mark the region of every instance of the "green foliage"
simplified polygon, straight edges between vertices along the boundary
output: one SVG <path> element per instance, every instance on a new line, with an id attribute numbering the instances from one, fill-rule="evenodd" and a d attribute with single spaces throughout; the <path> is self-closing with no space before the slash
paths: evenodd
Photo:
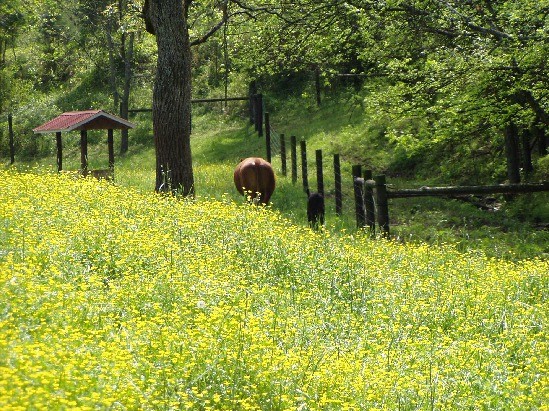
<path id="1" fill-rule="evenodd" d="M 549 180 L 549 155 L 544 156 L 538 159 L 538 165 L 537 167 L 538 171 L 538 175 L 540 179 L 545 181 Z"/>
<path id="2" fill-rule="evenodd" d="M 11 106 L 10 102 L 13 91 L 12 85 L 14 74 L 13 70 L 7 64 L 6 56 L 9 47 L 15 48 L 15 41 L 19 33 L 20 28 L 24 23 L 24 16 L 19 10 L 19 2 L 15 0 L 3 1 L 0 5 L 0 114 L 7 107 Z"/>
<path id="3" fill-rule="evenodd" d="M 14 140 L 16 156 L 21 160 L 29 160 L 36 157 L 40 157 L 52 155 L 55 145 L 51 135 L 47 136 L 38 135 L 34 134 L 32 130 L 39 125 L 59 114 L 59 109 L 51 99 L 40 99 L 30 97 L 27 102 L 27 105 L 20 107 L 12 112 L 13 118 Z M 9 149 L 7 139 L 7 123 L 4 123 L 3 132 L 4 130 L 6 138 L 2 140 L 1 148 L 3 154 L 7 155 Z"/>
<path id="4" fill-rule="evenodd" d="M 108 112 L 112 104 L 111 99 L 111 90 L 109 84 L 105 80 L 109 75 L 107 67 L 101 66 L 96 66 L 88 70 L 79 72 L 77 76 L 73 79 L 74 83 L 74 87 L 68 88 L 63 88 L 56 93 L 50 93 L 57 96 L 55 103 L 65 111 L 76 110 L 99 109 L 104 109 Z M 115 110 L 114 114 L 118 114 Z"/>

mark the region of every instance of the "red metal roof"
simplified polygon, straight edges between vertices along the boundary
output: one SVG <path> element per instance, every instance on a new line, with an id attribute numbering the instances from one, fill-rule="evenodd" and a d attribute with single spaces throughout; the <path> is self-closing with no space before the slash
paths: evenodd
<path id="1" fill-rule="evenodd" d="M 112 115 L 101 110 L 90 110 L 86 111 L 78 111 L 66 112 L 32 130 L 36 133 L 40 133 L 63 132 L 77 130 L 104 129 L 127 129 L 135 127 L 132 123 L 119 117 Z"/>

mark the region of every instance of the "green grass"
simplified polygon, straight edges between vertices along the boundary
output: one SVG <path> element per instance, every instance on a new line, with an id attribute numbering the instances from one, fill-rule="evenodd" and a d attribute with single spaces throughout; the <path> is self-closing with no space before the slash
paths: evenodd
<path id="1" fill-rule="evenodd" d="M 536 259 L 515 263 L 473 252 L 461 253 L 451 246 L 426 246 L 371 239 L 361 234 L 318 233 L 291 222 L 275 210 L 238 203 L 232 199 L 187 201 L 86 179 L 31 172 L 0 171 L 0 364 L 0 409 L 144 410 L 449 410 L 458 409 L 529 410 L 546 408 L 549 358 L 547 339 L 549 262 Z"/>

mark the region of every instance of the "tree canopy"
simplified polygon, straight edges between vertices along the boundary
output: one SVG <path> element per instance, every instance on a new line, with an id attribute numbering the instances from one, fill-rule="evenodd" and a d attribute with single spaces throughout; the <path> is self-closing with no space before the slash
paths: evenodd
<path id="1" fill-rule="evenodd" d="M 146 90 L 152 90 L 152 82 L 169 73 L 170 64 L 185 62 L 181 82 L 186 107 L 175 117 L 188 119 L 190 115 L 190 93 L 203 96 L 229 87 L 244 89 L 255 79 L 264 91 L 277 88 L 285 81 L 292 86 L 282 91 L 288 93 L 300 76 L 316 73 L 322 88 L 336 84 L 339 77 L 352 76 L 357 95 L 373 122 L 383 124 L 383 135 L 410 163 L 430 152 L 435 159 L 441 156 L 466 163 L 480 158 L 482 164 L 491 164 L 493 174 L 501 176 L 501 168 L 492 167 L 503 156 L 505 144 L 519 139 L 523 157 L 536 146 L 538 155 L 546 155 L 546 130 L 548 126 L 549 0 L 313 0 L 281 1 L 211 0 L 206 2 L 171 0 L 169 3 L 150 0 L 73 0 L 63 3 L 7 0 L 0 5 L 0 111 L 23 107 L 38 95 L 56 95 L 54 104 L 60 107 L 109 103 L 117 108 L 124 103 L 126 112 L 132 99 L 146 103 Z M 191 163 L 191 154 L 182 162 L 170 157 L 158 170 L 156 190 L 167 177 L 166 167 L 173 175 L 187 175 L 183 180 L 175 177 L 175 187 L 193 185 L 191 164 L 186 170 L 174 174 L 169 163 Z M 166 132 L 165 141 L 178 140 L 178 145 L 188 145 L 191 129 Z M 181 41 L 162 43 L 162 26 L 182 31 Z M 168 86 L 153 99 L 164 99 L 162 106 L 173 111 L 174 104 L 168 102 L 176 88 Z M 166 6 L 176 14 L 162 14 Z M 153 65 L 160 63 L 155 75 Z M 164 56 L 173 60 L 167 65 Z M 147 28 L 156 38 L 145 33 Z"/>

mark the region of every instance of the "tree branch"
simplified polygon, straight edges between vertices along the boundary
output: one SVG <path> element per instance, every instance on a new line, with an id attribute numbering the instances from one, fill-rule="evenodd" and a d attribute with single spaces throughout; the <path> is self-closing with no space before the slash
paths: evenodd
<path id="1" fill-rule="evenodd" d="M 201 37 L 190 42 L 191 47 L 201 44 L 205 42 L 218 31 L 227 23 L 229 19 L 228 8 L 228 0 L 224 0 L 222 6 L 223 16 L 221 20 L 206 33 Z"/>
<path id="2" fill-rule="evenodd" d="M 543 108 L 539 102 L 534 96 L 531 91 L 522 89 L 517 91 L 514 96 L 517 102 L 527 105 L 534 111 L 540 120 L 540 121 L 549 126 L 549 115 Z"/>
<path id="3" fill-rule="evenodd" d="M 462 22 L 468 27 L 474 31 L 494 36 L 499 40 L 507 39 L 512 40 L 516 40 L 513 36 L 501 31 L 494 28 L 488 28 L 480 26 L 472 22 L 470 18 L 466 16 L 461 13 L 451 5 L 448 1 L 442 0 L 438 0 L 438 2 L 449 10 L 455 15 L 459 17 Z"/>

